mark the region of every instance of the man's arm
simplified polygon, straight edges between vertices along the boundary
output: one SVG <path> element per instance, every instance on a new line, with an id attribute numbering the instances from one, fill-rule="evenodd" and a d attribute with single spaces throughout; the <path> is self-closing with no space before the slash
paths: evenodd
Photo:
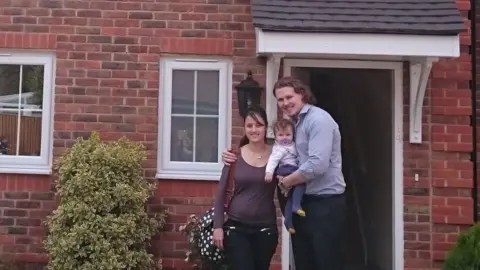
<path id="1" fill-rule="evenodd" d="M 335 127 L 331 121 L 327 121 L 322 117 L 319 116 L 314 118 L 307 128 L 308 135 L 309 139 L 308 144 L 308 158 L 306 162 L 300 165 L 299 169 L 295 172 L 283 179 L 282 183 L 286 186 L 291 187 L 291 186 L 307 182 L 315 178 L 315 176 L 320 175 L 326 172 L 329 166 Z"/>

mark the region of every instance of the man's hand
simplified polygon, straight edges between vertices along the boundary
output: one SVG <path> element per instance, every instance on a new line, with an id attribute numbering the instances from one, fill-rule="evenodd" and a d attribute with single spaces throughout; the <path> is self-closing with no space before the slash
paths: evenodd
<path id="1" fill-rule="evenodd" d="M 301 174 L 302 173 L 298 170 L 293 173 L 281 179 L 279 177 L 279 181 L 287 188 L 290 188 L 296 185 L 300 184 L 305 183 L 305 177 Z"/>
<path id="2" fill-rule="evenodd" d="M 232 149 L 227 149 L 222 152 L 222 163 L 223 161 L 224 165 L 229 166 L 237 160 L 237 156 L 230 150 Z"/>
<path id="3" fill-rule="evenodd" d="M 292 183 L 291 178 L 288 176 L 283 177 L 279 176 L 278 175 L 278 179 L 281 184 L 287 189 L 289 189 L 293 186 Z"/>
<path id="4" fill-rule="evenodd" d="M 288 192 L 289 194 L 290 189 L 285 187 L 280 181 L 278 184 L 278 185 L 280 188 L 280 190 L 283 195 L 283 196 L 288 197 Z"/>

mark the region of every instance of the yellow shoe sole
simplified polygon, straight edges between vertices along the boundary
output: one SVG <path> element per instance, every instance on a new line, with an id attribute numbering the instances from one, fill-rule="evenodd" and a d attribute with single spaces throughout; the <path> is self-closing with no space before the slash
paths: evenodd
<path id="1" fill-rule="evenodd" d="M 304 210 L 300 209 L 296 211 L 296 214 L 303 217 L 307 215 L 306 214 Z"/>

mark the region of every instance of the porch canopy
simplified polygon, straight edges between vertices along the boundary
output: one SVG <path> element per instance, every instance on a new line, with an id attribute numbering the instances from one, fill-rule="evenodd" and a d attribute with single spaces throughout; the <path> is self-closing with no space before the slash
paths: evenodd
<path id="1" fill-rule="evenodd" d="M 411 92 L 410 111 L 410 142 L 421 143 L 421 114 L 424 95 L 432 63 L 442 57 L 458 57 L 460 53 L 460 43 L 459 34 L 466 29 L 462 18 L 454 0 L 252 0 L 252 11 L 253 23 L 256 29 L 257 55 L 267 56 L 267 82 L 266 89 L 271 89 L 275 81 L 278 77 L 281 59 L 285 57 L 294 57 L 379 60 L 396 61 L 408 61 L 410 65 L 410 86 Z M 267 92 L 267 109 L 269 114 L 276 116 L 276 106 L 272 105 L 273 96 Z"/>

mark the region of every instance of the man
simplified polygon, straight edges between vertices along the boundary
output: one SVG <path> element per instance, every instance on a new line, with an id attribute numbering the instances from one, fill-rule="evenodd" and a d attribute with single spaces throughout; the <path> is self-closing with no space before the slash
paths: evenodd
<path id="1" fill-rule="evenodd" d="M 295 122 L 295 138 L 299 162 L 299 169 L 290 175 L 279 179 L 281 185 L 288 188 L 301 183 L 306 183 L 306 190 L 303 200 L 302 207 L 306 213 L 305 217 L 295 216 L 293 222 L 296 232 L 292 237 L 293 252 L 297 270 L 339 270 L 344 268 L 342 254 L 345 241 L 343 237 L 346 219 L 346 199 L 344 195 L 346 185 L 344 179 L 342 171 L 341 142 L 341 137 L 338 125 L 328 112 L 322 109 L 314 106 L 314 98 L 309 88 L 298 79 L 291 77 L 284 77 L 275 83 L 273 93 L 282 112 Z M 236 159 L 227 151 L 223 152 L 223 161 L 228 164 Z"/>

